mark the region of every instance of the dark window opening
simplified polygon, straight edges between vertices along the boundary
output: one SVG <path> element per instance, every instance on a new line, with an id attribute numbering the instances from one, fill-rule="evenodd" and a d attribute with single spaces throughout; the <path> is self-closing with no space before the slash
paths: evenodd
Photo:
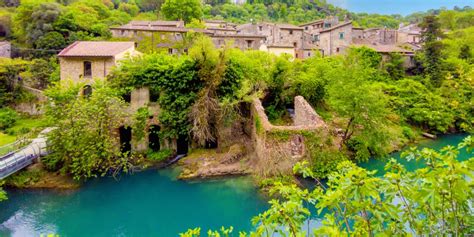
<path id="1" fill-rule="evenodd" d="M 150 126 L 148 138 L 149 142 L 149 149 L 151 149 L 153 151 L 159 151 L 160 149 L 160 140 L 159 135 L 160 127 L 157 125 L 153 125 L 151 126 Z"/>
<path id="2" fill-rule="evenodd" d="M 336 52 L 340 52 L 340 48 L 338 46 L 336 49 Z"/>
<path id="3" fill-rule="evenodd" d="M 83 64 L 83 76 L 86 77 L 92 77 L 92 63 L 89 61 L 84 61 Z"/>
<path id="4" fill-rule="evenodd" d="M 89 85 L 85 85 L 83 88 L 83 96 L 86 97 L 90 97 L 92 93 L 92 87 Z"/>
<path id="5" fill-rule="evenodd" d="M 173 49 L 172 48 L 168 48 L 168 54 L 173 54 Z"/>
<path id="6" fill-rule="evenodd" d="M 159 96 L 159 92 L 154 90 L 150 90 L 150 102 L 158 102 Z"/>
<path id="7" fill-rule="evenodd" d="M 253 41 L 251 40 L 247 40 L 247 48 L 252 48 Z"/>
<path id="8" fill-rule="evenodd" d="M 178 155 L 183 154 L 187 154 L 188 152 L 188 141 L 187 136 L 180 135 L 177 140 L 177 153 Z"/>
<path id="9" fill-rule="evenodd" d="M 295 57 L 298 58 L 298 53 L 297 54 L 296 52 Z"/>
<path id="10" fill-rule="evenodd" d="M 308 26 L 305 26 L 305 30 L 308 30 Z"/>
<path id="11" fill-rule="evenodd" d="M 297 43 L 295 42 L 294 41 L 293 45 L 296 49 L 297 47 Z"/>
<path id="12" fill-rule="evenodd" d="M 289 33 L 291 36 L 293 34 L 293 30 L 290 30 Z"/>
<path id="13" fill-rule="evenodd" d="M 259 26 L 259 30 L 262 31 L 263 29 L 263 27 L 261 26 Z"/>
<path id="14" fill-rule="evenodd" d="M 129 152 L 131 151 L 132 131 L 133 130 L 129 127 L 125 127 L 123 126 L 119 128 L 120 140 L 120 148 L 122 153 Z"/>
<path id="15" fill-rule="evenodd" d="M 207 141 L 206 140 L 205 147 L 207 149 L 214 149 L 218 147 L 218 143 L 217 140 L 213 141 L 209 141 L 211 140 Z"/>
<path id="16" fill-rule="evenodd" d="M 122 95 L 123 100 L 126 102 L 130 103 L 131 101 L 131 93 L 127 93 L 127 94 Z"/>

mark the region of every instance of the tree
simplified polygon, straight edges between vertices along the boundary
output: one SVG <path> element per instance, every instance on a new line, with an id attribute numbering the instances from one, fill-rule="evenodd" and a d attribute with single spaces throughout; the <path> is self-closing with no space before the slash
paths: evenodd
<path id="1" fill-rule="evenodd" d="M 171 20 L 182 20 L 186 23 L 190 23 L 192 19 L 201 19 L 203 14 L 202 9 L 201 0 L 166 0 L 162 6 L 161 11 L 164 15 L 166 19 Z"/>
<path id="2" fill-rule="evenodd" d="M 384 67 L 390 77 L 394 80 L 398 80 L 402 79 L 405 75 L 405 70 L 403 65 L 404 61 L 404 58 L 398 53 L 390 53 L 390 58 L 386 63 L 385 61 Z"/>
<path id="3" fill-rule="evenodd" d="M 429 15 L 423 18 L 423 22 L 419 25 L 423 28 L 422 34 L 424 66 L 425 75 L 426 74 L 430 80 L 433 86 L 438 87 L 441 85 L 444 76 L 443 69 L 443 53 L 442 55 L 443 43 L 439 40 L 443 35 L 437 17 L 433 15 Z"/>
<path id="4" fill-rule="evenodd" d="M 75 179 L 84 179 L 111 174 L 122 171 L 127 171 L 130 164 L 127 154 L 122 154 L 118 145 L 119 141 L 114 131 L 123 124 L 125 104 L 117 95 L 116 90 L 112 90 L 104 82 L 96 80 L 93 85 L 93 92 L 89 97 L 79 95 L 83 85 L 79 84 L 71 85 L 58 84 L 57 86 L 47 90 L 46 94 L 52 101 L 47 108 L 48 119 L 55 124 L 56 129 L 48 134 L 48 140 L 53 153 L 41 160 L 49 170 L 60 170 L 65 173 L 72 174 Z"/>
<path id="5" fill-rule="evenodd" d="M 472 230 L 470 223 L 473 217 L 471 204 L 474 194 L 473 186 L 474 168 L 472 158 L 462 162 L 457 160 L 460 151 L 465 150 L 472 155 L 474 146 L 473 137 L 467 137 L 457 148 L 449 146 L 437 151 L 430 149 L 417 150 L 413 149 L 403 154 L 408 159 L 424 163 L 426 167 L 410 172 L 392 158 L 385 167 L 386 173 L 381 177 L 375 176 L 376 171 L 368 171 L 348 161 L 340 163 L 337 171 L 330 174 L 325 184 L 316 178 L 305 162 L 296 164 L 293 171 L 301 177 L 313 179 L 316 188 L 312 190 L 302 189 L 297 186 L 275 182 L 269 193 L 279 197 L 270 201 L 270 208 L 252 219 L 255 230 L 248 233 L 240 233 L 240 236 L 272 236 L 277 233 L 281 236 L 301 237 L 306 236 L 449 236 L 467 236 Z M 318 214 L 325 213 L 321 224 L 310 228 L 309 220 L 313 216 L 312 207 Z M 234 229 L 222 227 L 220 231 L 208 231 L 208 236 L 230 236 Z M 200 236 L 200 228 L 189 230 L 180 236 L 193 237 Z"/>
<path id="6" fill-rule="evenodd" d="M 472 58 L 471 49 L 469 45 L 468 44 L 464 44 L 460 47 L 459 58 L 465 60 L 469 62 Z"/>
<path id="7" fill-rule="evenodd" d="M 343 143 L 348 149 L 356 151 L 356 160 L 367 160 L 371 154 L 384 154 L 383 148 L 387 143 L 389 138 L 386 133 L 387 126 L 391 122 L 386 119 L 390 112 L 387 105 L 387 97 L 377 85 L 369 80 L 377 75 L 377 70 L 366 66 L 365 60 L 362 60 L 363 64 L 353 63 L 361 60 L 349 58 L 358 56 L 349 52 L 349 57 L 344 65 L 345 70 L 333 70 L 328 77 L 333 79 L 328 88 L 327 102 L 338 115 L 346 119 L 346 124 L 342 127 L 344 131 L 342 139 Z"/>

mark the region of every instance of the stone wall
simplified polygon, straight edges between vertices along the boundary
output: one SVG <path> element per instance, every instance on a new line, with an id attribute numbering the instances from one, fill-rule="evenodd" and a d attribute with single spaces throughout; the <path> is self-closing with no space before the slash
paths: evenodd
<path id="1" fill-rule="evenodd" d="M 276 126 L 270 123 L 260 100 L 254 98 L 251 111 L 251 116 L 253 121 L 252 134 L 252 139 L 256 156 L 254 163 L 255 171 L 264 176 L 291 172 L 294 164 L 307 155 L 307 149 L 305 139 L 305 134 L 325 135 L 327 131 L 327 127 L 325 123 L 309 104 L 300 95 L 295 98 L 295 117 L 293 126 Z"/>
<path id="2" fill-rule="evenodd" d="M 40 115 L 44 113 L 44 109 L 43 108 L 44 104 L 47 100 L 47 98 L 43 93 L 43 91 L 23 85 L 22 87 L 27 91 L 35 96 L 35 100 L 28 102 L 23 102 L 15 105 L 15 110 L 24 113 L 35 116 L 36 115 Z"/>
<path id="3" fill-rule="evenodd" d="M 296 126 L 312 126 L 321 127 L 326 126 L 324 121 L 322 119 L 315 111 L 307 101 L 301 96 L 296 96 L 294 100 L 294 111 L 295 109 L 294 124 Z"/>
<path id="4" fill-rule="evenodd" d="M 114 65 L 115 67 L 115 59 L 112 57 L 103 57 L 105 58 L 97 57 L 60 57 L 60 76 L 61 80 L 71 79 L 76 82 L 89 82 L 94 78 L 105 78 L 111 70 Z M 84 71 L 84 61 L 91 61 L 92 77 L 83 78 Z"/>

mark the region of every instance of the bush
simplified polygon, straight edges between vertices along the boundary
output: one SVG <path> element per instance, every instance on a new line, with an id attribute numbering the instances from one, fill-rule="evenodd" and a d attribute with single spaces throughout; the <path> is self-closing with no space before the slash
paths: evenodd
<path id="1" fill-rule="evenodd" d="M 13 126 L 16 122 L 18 118 L 18 114 L 13 110 L 9 108 L 4 108 L 0 109 L 0 130 L 4 130 Z"/>
<path id="2" fill-rule="evenodd" d="M 412 141 L 414 140 L 416 136 L 412 129 L 410 127 L 404 126 L 402 128 L 402 134 L 403 134 L 405 138 L 410 139 L 408 140 Z"/>
<path id="3" fill-rule="evenodd" d="M 162 161 L 168 158 L 173 154 L 171 150 L 169 149 L 164 149 L 157 152 L 149 151 L 147 154 L 147 159 L 155 161 Z"/>

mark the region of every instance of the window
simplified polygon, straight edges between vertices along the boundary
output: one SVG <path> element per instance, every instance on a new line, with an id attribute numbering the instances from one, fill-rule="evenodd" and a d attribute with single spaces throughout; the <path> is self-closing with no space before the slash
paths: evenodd
<path id="1" fill-rule="evenodd" d="M 308 51 L 307 56 L 310 57 L 311 55 L 310 51 L 309 53 Z"/>
<path id="2" fill-rule="evenodd" d="M 293 34 L 293 30 L 290 30 L 289 33 L 291 36 Z"/>
<path id="3" fill-rule="evenodd" d="M 314 35 L 313 37 L 313 41 L 319 41 L 319 35 Z"/>
<path id="4" fill-rule="evenodd" d="M 261 26 L 259 26 L 259 31 L 262 31 L 263 29 L 263 27 Z"/>
<path id="5" fill-rule="evenodd" d="M 252 45 L 253 41 L 251 40 L 247 40 L 247 48 L 252 48 Z"/>
<path id="6" fill-rule="evenodd" d="M 92 65 L 90 61 L 84 61 L 83 64 L 83 76 L 86 77 L 92 77 Z"/>
<path id="7" fill-rule="evenodd" d="M 185 48 L 184 51 L 184 52 L 187 56 L 188 52 L 188 48 Z"/>
<path id="8" fill-rule="evenodd" d="M 294 41 L 293 45 L 296 49 L 297 47 L 297 43 L 295 42 Z"/>
<path id="9" fill-rule="evenodd" d="M 324 28 L 330 28 L 331 26 L 331 24 L 329 23 L 324 23 Z"/>
<path id="10" fill-rule="evenodd" d="M 125 32 L 124 30 L 120 30 L 120 34 L 123 36 Z"/>
<path id="11" fill-rule="evenodd" d="M 336 49 L 336 52 L 340 52 L 340 48 L 338 46 Z"/>
<path id="12" fill-rule="evenodd" d="M 413 36 L 413 42 L 416 42 L 416 36 Z"/>
<path id="13" fill-rule="evenodd" d="M 305 30 L 308 30 L 308 26 L 305 26 Z"/>
<path id="14" fill-rule="evenodd" d="M 344 39 L 344 32 L 340 32 L 339 35 L 339 39 Z"/>
<path id="15" fill-rule="evenodd" d="M 83 96 L 86 97 L 90 97 L 90 96 L 92 93 L 92 87 L 89 85 L 85 85 L 83 88 Z"/>
<path id="16" fill-rule="evenodd" d="M 173 49 L 172 48 L 168 48 L 168 54 L 173 54 Z"/>

